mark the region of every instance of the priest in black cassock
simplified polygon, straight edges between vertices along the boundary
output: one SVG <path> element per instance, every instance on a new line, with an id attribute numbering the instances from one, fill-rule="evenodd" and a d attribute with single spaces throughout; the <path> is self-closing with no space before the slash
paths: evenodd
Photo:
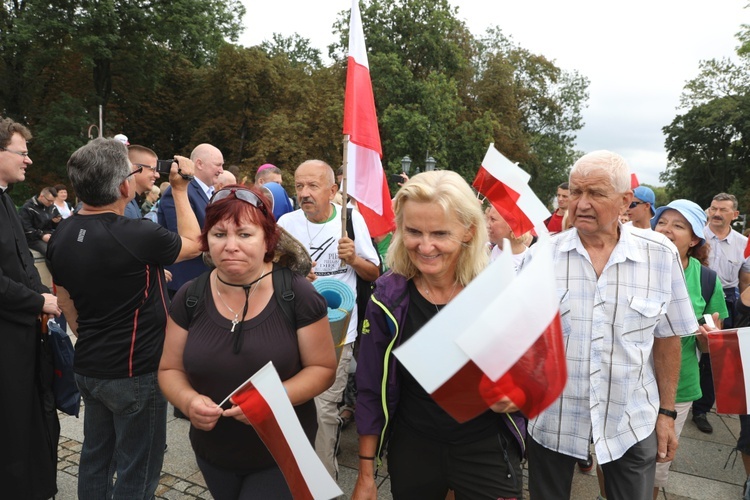
<path id="1" fill-rule="evenodd" d="M 9 119 L 0 119 L 0 399 L 2 406 L 0 413 L 0 493 L 4 498 L 25 499 L 49 499 L 57 493 L 56 479 L 57 447 L 60 429 L 51 388 L 53 375 L 48 346 L 41 334 L 41 313 L 60 315 L 57 298 L 42 284 L 26 241 L 18 214 L 8 192 L 12 185 L 25 179 L 25 171 L 33 163 L 28 155 L 27 142 L 32 136 L 27 128 Z"/>

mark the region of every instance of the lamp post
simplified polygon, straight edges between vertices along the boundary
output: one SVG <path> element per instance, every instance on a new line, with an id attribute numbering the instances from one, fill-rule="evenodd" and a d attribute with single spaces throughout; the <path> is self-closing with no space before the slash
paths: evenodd
<path id="1" fill-rule="evenodd" d="M 436 161 L 433 157 L 430 156 L 426 159 L 425 164 L 425 171 L 435 171 Z"/>
<path id="2" fill-rule="evenodd" d="M 402 172 L 408 175 L 409 174 L 412 161 L 410 157 L 407 155 L 408 156 L 404 156 L 401 160 L 401 164 Z"/>

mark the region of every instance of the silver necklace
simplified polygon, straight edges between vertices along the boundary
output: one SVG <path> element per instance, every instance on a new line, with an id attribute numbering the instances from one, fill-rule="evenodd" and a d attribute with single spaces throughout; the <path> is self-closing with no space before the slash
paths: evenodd
<path id="1" fill-rule="evenodd" d="M 421 279 L 424 285 L 424 290 L 426 295 L 425 297 L 435 308 L 438 313 L 440 310 L 437 304 L 432 300 L 431 296 L 433 295 L 426 280 L 422 277 Z M 458 282 L 456 279 L 453 286 L 450 294 L 447 299 L 445 303 L 446 305 L 452 299 L 456 289 Z"/>
<path id="2" fill-rule="evenodd" d="M 306 228 L 308 236 L 309 242 L 308 247 L 311 247 L 312 245 L 313 240 L 317 238 L 325 228 L 326 224 L 326 222 L 320 223 L 321 227 L 319 231 L 314 235 L 316 236 L 311 236 L 310 229 L 310 221 L 305 216 L 306 220 Z"/>
<path id="3" fill-rule="evenodd" d="M 239 318 L 240 314 L 232 309 L 223 298 L 219 289 L 218 282 L 218 270 L 215 276 L 215 285 L 218 297 L 226 308 L 234 315 L 234 319 L 232 321 L 232 326 L 230 332 L 234 333 L 236 326 L 239 324 L 240 320 Z M 259 288 L 259 284 L 257 284 L 248 295 L 246 299 L 246 304 L 250 298 L 255 292 Z"/>

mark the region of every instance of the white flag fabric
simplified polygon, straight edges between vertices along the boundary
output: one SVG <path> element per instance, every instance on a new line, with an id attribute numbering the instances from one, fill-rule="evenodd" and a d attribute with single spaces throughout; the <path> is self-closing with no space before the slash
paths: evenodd
<path id="1" fill-rule="evenodd" d="M 297 417 L 273 363 L 269 362 L 251 377 L 233 397 L 232 401 L 240 407 L 277 462 L 295 499 L 312 499 L 319 500 L 335 498 L 343 494 L 341 490 L 328 473 L 307 438 Z"/>

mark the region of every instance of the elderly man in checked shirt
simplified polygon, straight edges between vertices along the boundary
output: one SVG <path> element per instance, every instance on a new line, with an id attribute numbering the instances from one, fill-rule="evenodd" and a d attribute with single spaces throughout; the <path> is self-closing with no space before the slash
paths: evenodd
<path id="1" fill-rule="evenodd" d="M 574 227 L 553 237 L 556 277 L 567 362 L 568 380 L 562 395 L 543 413 L 530 421 L 528 450 L 530 495 L 532 500 L 569 498 L 576 460 L 587 458 L 591 439 L 605 476 L 607 499 L 650 499 L 653 494 L 655 462 L 673 460 L 677 445 L 674 427 L 675 392 L 680 368 L 680 336 L 693 334 L 699 330 L 686 288 L 683 271 L 675 247 L 661 234 L 619 224 L 618 216 L 632 201 L 629 169 L 623 157 L 607 151 L 595 151 L 581 158 L 573 167 L 569 177 L 570 192 L 569 215 Z"/>

